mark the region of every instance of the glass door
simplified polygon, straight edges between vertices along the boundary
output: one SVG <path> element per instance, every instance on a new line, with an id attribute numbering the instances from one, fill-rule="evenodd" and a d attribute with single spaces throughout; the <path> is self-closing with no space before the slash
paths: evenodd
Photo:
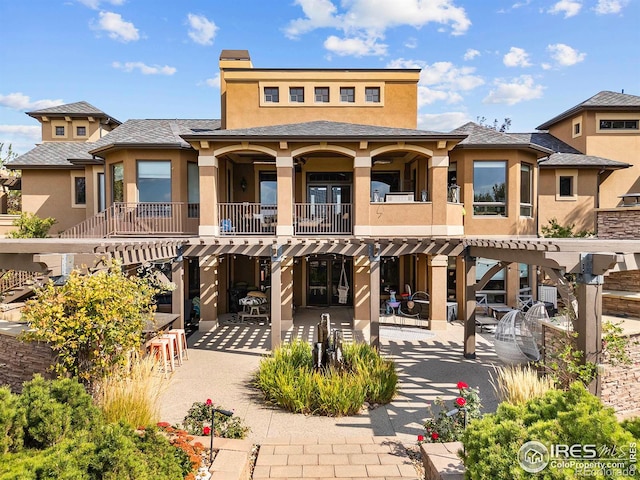
<path id="1" fill-rule="evenodd" d="M 328 271 L 329 266 L 327 259 L 322 259 L 316 258 L 308 261 L 308 285 L 307 304 L 312 305 L 328 305 L 328 287 L 327 289 Z"/>
<path id="2" fill-rule="evenodd" d="M 349 286 L 346 304 L 340 304 L 338 288 L 341 284 L 340 279 L 343 265 L 342 258 L 313 258 L 308 261 L 308 273 L 307 304 L 317 306 L 348 305 L 352 305 L 352 292 L 353 288 L 352 277 L 352 259 L 344 257 L 344 266 L 346 281 Z"/>
<path id="3" fill-rule="evenodd" d="M 331 282 L 330 287 L 331 293 L 330 304 L 333 305 L 352 305 L 352 298 L 353 284 L 351 276 L 352 268 L 352 258 L 344 258 L 344 270 L 346 282 L 349 287 L 347 294 L 347 302 L 344 304 L 339 304 L 339 298 L 338 287 L 342 284 L 340 283 L 343 266 L 343 260 L 339 258 L 331 260 Z M 344 279 L 342 283 L 344 286 Z"/>

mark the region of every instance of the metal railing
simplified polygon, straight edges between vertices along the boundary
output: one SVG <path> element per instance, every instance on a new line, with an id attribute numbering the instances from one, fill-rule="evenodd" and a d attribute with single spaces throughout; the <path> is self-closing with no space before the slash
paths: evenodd
<path id="1" fill-rule="evenodd" d="M 294 213 L 294 234 L 299 235 L 311 235 L 352 234 L 352 205 L 341 203 L 296 203 Z"/>
<path id="2" fill-rule="evenodd" d="M 63 232 L 60 236 L 64 238 L 103 238 L 111 236 L 154 235 L 179 235 L 192 233 L 185 228 L 187 213 L 192 214 L 199 213 L 193 205 L 198 204 L 189 204 L 189 212 L 187 212 L 187 204 L 180 202 L 142 202 L 130 203 L 116 202 L 104 211 Z"/>
<path id="3" fill-rule="evenodd" d="M 277 205 L 265 205 L 258 203 L 247 203 L 220 203 L 218 207 L 220 223 L 220 235 L 274 235 L 276 231 L 277 217 Z"/>
<path id="4" fill-rule="evenodd" d="M 35 279 L 43 275 L 40 273 L 17 270 L 7 270 L 3 271 L 0 271 L 0 295 L 1 295 L 13 289 L 21 287 L 28 284 L 33 284 Z"/>

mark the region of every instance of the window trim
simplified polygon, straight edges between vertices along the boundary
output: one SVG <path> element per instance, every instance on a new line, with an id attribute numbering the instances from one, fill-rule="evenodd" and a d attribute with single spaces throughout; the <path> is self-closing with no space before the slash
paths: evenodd
<path id="1" fill-rule="evenodd" d="M 356 102 L 356 90 L 355 86 L 340 86 L 339 89 L 339 100 L 341 104 L 355 104 Z M 348 89 L 352 90 L 353 96 L 352 95 L 353 100 L 348 100 L 349 96 L 347 96 L 347 100 L 343 100 L 343 90 L 350 90 Z"/>
<path id="2" fill-rule="evenodd" d="M 64 125 L 55 125 L 53 126 L 54 132 L 54 136 L 57 137 L 66 137 L 66 129 Z M 62 133 L 58 133 L 58 129 L 61 129 Z"/>
<path id="3" fill-rule="evenodd" d="M 578 197 L 577 193 L 578 189 L 578 169 L 560 169 L 556 171 L 556 201 L 576 201 Z M 564 177 L 568 177 L 572 178 L 572 195 L 560 195 L 560 180 Z"/>
<path id="4" fill-rule="evenodd" d="M 290 86 L 289 89 L 289 103 L 294 104 L 298 104 L 305 103 L 305 88 L 301 86 Z M 296 93 L 296 100 L 292 99 L 293 94 L 292 90 L 301 91 L 302 98 L 301 100 L 297 99 L 299 98 L 299 94 Z"/>
<path id="5" fill-rule="evenodd" d="M 263 89 L 263 96 L 262 96 L 264 103 L 269 104 L 278 104 L 280 103 L 279 96 L 279 90 L 280 90 L 279 86 L 264 86 Z M 267 90 L 274 90 L 277 94 L 277 99 L 273 101 L 273 98 L 269 99 L 267 97 Z M 273 96 L 273 92 L 270 94 L 272 98 Z"/>
<path id="6" fill-rule="evenodd" d="M 331 99 L 331 93 L 330 95 L 331 90 L 330 87 L 326 86 L 322 87 L 316 86 L 314 88 L 314 103 L 321 104 L 329 104 Z M 324 92 L 322 95 L 323 100 L 318 100 L 318 91 L 319 89 L 326 90 L 326 102 L 324 99 Z"/>
<path id="7" fill-rule="evenodd" d="M 381 103 L 381 88 L 378 86 L 367 86 L 369 87 L 365 87 L 365 103 L 372 104 L 377 104 Z M 370 90 L 374 90 L 377 91 L 377 100 L 369 100 L 368 98 L 368 94 Z"/>
<path id="8" fill-rule="evenodd" d="M 79 170 L 75 171 L 71 171 L 71 208 L 87 208 L 88 200 L 87 178 L 85 170 Z M 77 203 L 77 198 L 76 179 L 78 178 L 84 178 L 85 184 L 85 203 Z"/>
<path id="9" fill-rule="evenodd" d="M 574 138 L 581 137 L 583 133 L 582 132 L 582 117 L 580 116 L 581 117 L 577 117 L 572 120 L 572 138 Z"/>

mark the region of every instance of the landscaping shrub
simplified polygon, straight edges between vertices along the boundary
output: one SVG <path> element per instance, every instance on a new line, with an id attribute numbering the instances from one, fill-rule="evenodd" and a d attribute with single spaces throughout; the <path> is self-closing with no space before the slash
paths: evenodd
<path id="1" fill-rule="evenodd" d="M 439 408 L 436 414 L 431 405 L 427 409 L 430 416 L 425 423 L 426 436 L 422 440 L 428 442 L 448 442 L 457 441 L 461 439 L 467 425 L 473 421 L 481 417 L 481 403 L 478 389 L 471 388 L 464 382 L 458 382 L 457 385 L 459 395 L 452 403 L 449 408 L 443 399 L 439 397 L 434 401 L 434 405 Z"/>
<path id="2" fill-rule="evenodd" d="M 380 357 L 375 349 L 365 344 L 347 344 L 343 346 L 344 366 L 317 371 L 313 370 L 312 351 L 310 344 L 300 341 L 295 341 L 275 349 L 270 356 L 263 359 L 255 378 L 255 384 L 264 394 L 266 399 L 289 411 L 298 413 L 334 416 L 352 415 L 358 413 L 365 402 L 372 404 L 384 404 L 390 402 L 396 393 L 398 379 L 394 363 Z"/>
<path id="3" fill-rule="evenodd" d="M 16 432 L 17 398 L 13 395 L 8 387 L 0 387 L 0 455 L 5 453 L 17 443 L 19 447 L 22 443 L 22 430 L 19 425 Z"/>
<path id="4" fill-rule="evenodd" d="M 516 366 L 507 366 L 493 367 L 496 374 L 495 380 L 491 375 L 491 382 L 497 397 L 500 401 L 505 401 L 514 404 L 522 403 L 534 398 L 542 396 L 548 391 L 554 388 L 554 383 L 553 379 L 545 375 L 539 375 L 536 369 L 529 366 L 514 365 Z"/>
<path id="5" fill-rule="evenodd" d="M 518 451 L 525 442 L 534 440 L 540 442 L 548 447 L 553 444 L 580 445 L 593 444 L 599 447 L 617 448 L 619 453 L 622 447 L 628 452 L 630 443 L 637 441 L 630 432 L 625 430 L 617 421 L 613 410 L 604 406 L 598 398 L 591 394 L 579 383 L 573 383 L 568 391 L 550 390 L 544 396 L 516 405 L 504 402 L 500 404 L 495 414 L 488 414 L 469 425 L 462 438 L 465 450 L 462 456 L 466 469 L 466 478 L 495 478 L 526 479 L 531 478 L 531 474 L 524 471 L 518 464 Z M 555 479 L 565 479 L 576 478 L 576 470 L 571 468 L 553 468 L 550 464 L 536 478 Z M 611 452 L 604 452 L 601 457 L 611 456 Z M 626 478 L 617 476 L 596 478 Z"/>
<path id="6" fill-rule="evenodd" d="M 196 435 L 209 435 L 205 431 L 205 427 L 208 426 L 210 431 L 213 409 L 228 410 L 214 404 L 209 398 L 206 402 L 194 402 L 183 420 L 182 425 L 189 434 Z M 244 439 L 250 430 L 243 422 L 241 418 L 234 416 L 228 417 L 216 411 L 215 416 L 215 429 L 214 436 L 226 438 L 239 439 Z"/>

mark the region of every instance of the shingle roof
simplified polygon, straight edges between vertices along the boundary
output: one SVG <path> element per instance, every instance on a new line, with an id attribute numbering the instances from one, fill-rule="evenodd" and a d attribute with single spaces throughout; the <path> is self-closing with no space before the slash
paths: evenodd
<path id="1" fill-rule="evenodd" d="M 209 132 L 218 130 L 220 126 L 220 120 L 206 119 L 134 119 L 127 121 L 96 142 L 92 144 L 91 152 L 96 153 L 111 148 L 121 146 L 148 146 L 155 145 L 167 148 L 192 148 L 180 135 L 190 135 L 202 131 Z"/>
<path id="2" fill-rule="evenodd" d="M 523 142 L 532 143 L 546 148 L 554 152 L 581 154 L 581 152 L 547 132 L 534 132 L 532 133 L 509 133 L 510 136 L 517 138 Z"/>
<path id="3" fill-rule="evenodd" d="M 541 159 L 538 163 L 541 168 L 560 168 L 564 167 L 583 168 L 594 168 L 617 169 L 627 168 L 632 165 L 626 163 L 595 156 L 569 153 L 555 153 L 544 159 Z"/>
<path id="4" fill-rule="evenodd" d="M 545 130 L 556 123 L 583 110 L 595 110 L 599 109 L 608 110 L 640 110 L 640 96 L 633 95 L 608 91 L 602 91 L 551 119 L 537 127 L 538 130 Z"/>
<path id="5" fill-rule="evenodd" d="M 76 103 L 65 104 L 43 109 L 27 112 L 28 115 L 33 117 L 46 116 L 60 116 L 67 115 L 72 116 L 76 115 L 87 116 L 92 116 L 100 118 L 109 118 L 116 123 L 121 124 L 118 120 L 85 101 L 75 102 Z"/>
<path id="6" fill-rule="evenodd" d="M 455 148 L 510 148 L 530 148 L 547 153 L 553 152 L 547 146 L 538 144 L 531 139 L 523 135 L 514 135 L 497 131 L 491 128 L 483 126 L 473 122 L 469 122 L 454 130 L 451 133 L 467 135 L 465 139 L 458 144 Z"/>
<path id="7" fill-rule="evenodd" d="M 70 160 L 92 160 L 93 156 L 87 152 L 92 148 L 93 144 L 85 142 L 47 142 L 37 146 L 33 149 L 24 154 L 19 156 L 6 164 L 10 169 L 37 168 L 70 168 L 74 166 Z"/>
<path id="8" fill-rule="evenodd" d="M 461 138 L 461 135 L 419 130 L 415 129 L 396 128 L 328 121 L 312 121 L 312 122 L 256 127 L 242 129 L 210 130 L 195 131 L 187 135 L 183 135 L 184 138 L 213 137 L 220 138 L 244 138 L 257 137 L 292 138 L 316 138 L 320 137 L 329 138 L 333 137 L 350 138 L 391 137 L 395 138 L 410 137 L 444 137 Z"/>

